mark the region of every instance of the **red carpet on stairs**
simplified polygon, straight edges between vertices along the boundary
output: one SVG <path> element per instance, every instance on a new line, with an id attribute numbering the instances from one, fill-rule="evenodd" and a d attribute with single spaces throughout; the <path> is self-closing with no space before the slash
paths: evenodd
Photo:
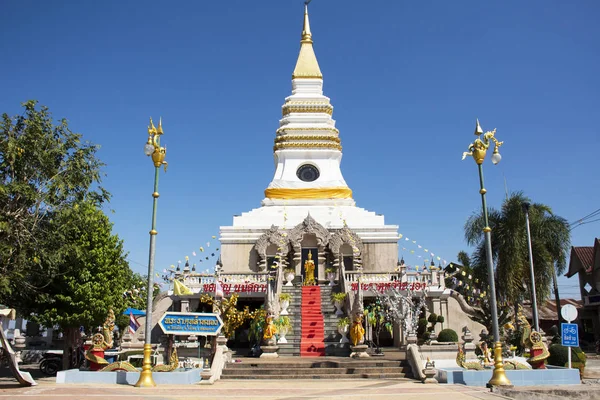
<path id="1" fill-rule="evenodd" d="M 324 339 L 324 323 L 321 305 L 321 291 L 319 286 L 302 286 L 301 319 L 302 323 L 301 330 L 300 353 L 301 357 L 314 357 L 325 356 Z"/>

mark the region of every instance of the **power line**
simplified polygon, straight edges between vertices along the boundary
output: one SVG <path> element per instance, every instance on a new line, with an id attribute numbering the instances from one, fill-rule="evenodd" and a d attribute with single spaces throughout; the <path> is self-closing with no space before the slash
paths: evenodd
<path id="1" fill-rule="evenodd" d="M 591 218 L 593 218 L 599 215 L 600 215 L 600 209 L 598 209 L 581 218 L 577 219 L 572 222 L 568 224 L 572 226 L 571 230 L 572 229 L 577 226 L 581 225 L 585 223 L 589 223 L 594 222 L 600 220 L 600 219 L 598 219 L 591 221 L 587 221 Z"/>

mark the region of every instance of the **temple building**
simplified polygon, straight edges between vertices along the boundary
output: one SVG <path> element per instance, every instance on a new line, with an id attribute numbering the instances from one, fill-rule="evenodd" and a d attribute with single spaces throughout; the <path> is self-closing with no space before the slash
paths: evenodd
<path id="1" fill-rule="evenodd" d="M 317 280 L 326 282 L 325 269 L 329 266 L 337 267 L 343 263 L 346 270 L 355 270 L 361 266 L 366 271 L 390 271 L 398 264 L 398 225 L 385 225 L 384 216 L 356 206 L 341 170 L 342 148 L 340 134 L 332 117 L 333 109 L 330 99 L 323 94 L 323 76 L 313 48 L 313 41 L 308 14 L 305 10 L 299 55 L 292 76 L 292 92 L 282 105 L 282 117 L 275 135 L 274 150 L 275 173 L 265 192 L 261 207 L 234 217 L 232 226 L 221 226 L 220 235 L 222 261 L 226 272 L 264 272 L 279 252 L 283 254 L 285 263 L 295 269 L 296 275 L 300 276 L 309 250 L 315 257 Z M 286 233 L 285 241 L 280 239 Z"/>
<path id="2" fill-rule="evenodd" d="M 294 329 L 290 340 L 278 342 L 280 355 L 320 356 L 334 354 L 343 356 L 348 349 L 347 340 L 340 338 L 338 327 L 340 316 L 349 315 L 358 300 L 371 303 L 383 292 L 393 287 L 426 302 L 428 312 L 443 316 L 435 329 L 451 328 L 460 333 L 466 327 L 470 332 L 479 333 L 483 327 L 465 316 L 470 306 L 445 285 L 445 273 L 441 267 L 432 264 L 418 270 L 409 270 L 399 256 L 397 225 L 386 225 L 384 216 L 357 206 L 341 170 L 342 146 L 339 132 L 332 117 L 333 109 L 330 99 L 323 94 L 324 78 L 314 50 L 308 11 L 305 7 L 299 54 L 292 76 L 292 93 L 284 101 L 281 120 L 275 134 L 273 150 L 275 169 L 274 176 L 265 189 L 261 206 L 233 217 L 233 225 L 220 227 L 221 256 L 215 275 L 197 273 L 188 266 L 175 272 L 172 289 L 155 303 L 154 319 L 158 320 L 166 311 L 208 311 L 200 301 L 201 294 L 230 296 L 233 292 L 240 295 L 240 306 L 259 307 L 263 305 L 275 316 L 288 315 Z M 382 334 L 385 345 L 401 346 L 407 343 L 405 330 L 397 323 L 392 332 Z M 336 292 L 346 296 L 338 310 L 334 310 L 332 303 Z M 235 339 L 239 344 L 247 334 L 241 328 Z M 287 297 L 291 303 L 289 313 L 280 300 Z M 161 333 L 158 326 L 152 336 L 158 341 Z M 424 312 L 412 319 L 428 317 Z M 366 325 L 368 336 L 373 334 Z"/>

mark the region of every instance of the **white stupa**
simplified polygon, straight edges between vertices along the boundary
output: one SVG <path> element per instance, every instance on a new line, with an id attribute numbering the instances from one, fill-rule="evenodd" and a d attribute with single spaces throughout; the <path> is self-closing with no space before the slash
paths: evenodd
<path id="1" fill-rule="evenodd" d="M 398 259 L 398 225 L 385 225 L 383 216 L 356 206 L 351 191 L 343 177 L 341 170 L 342 148 L 339 132 L 332 117 L 333 108 L 328 97 L 323 95 L 323 77 L 314 51 L 307 7 L 305 5 L 304 22 L 299 55 L 292 77 L 292 94 L 285 99 L 279 128 L 276 132 L 274 151 L 275 173 L 265 192 L 262 206 L 234 217 L 232 226 L 224 226 L 220 228 L 221 251 L 224 270 L 234 272 L 261 270 L 280 245 L 275 245 L 273 236 L 293 230 L 302 230 L 302 234 L 294 236 L 297 243 L 287 242 L 290 263 L 295 264 L 300 274 L 301 254 L 297 254 L 300 248 L 319 247 L 319 276 L 323 276 L 322 269 L 332 260 L 342 259 L 348 253 L 356 255 L 356 246 L 360 247 L 360 260 L 365 271 L 387 271 L 395 269 Z M 327 236 L 322 228 L 332 237 L 345 228 L 358 238 L 347 246 L 336 246 L 334 255 L 323 238 L 306 228 L 306 224 L 320 227 L 321 235 Z M 304 231 L 298 227 L 304 223 Z"/>

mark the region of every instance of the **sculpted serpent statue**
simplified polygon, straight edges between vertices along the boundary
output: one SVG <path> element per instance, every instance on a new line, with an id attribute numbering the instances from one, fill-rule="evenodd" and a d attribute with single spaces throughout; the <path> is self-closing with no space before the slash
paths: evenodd
<path id="1" fill-rule="evenodd" d="M 85 354 L 85 358 L 91 362 L 100 365 L 105 365 L 109 364 L 107 360 L 102 357 L 97 356 L 94 352 L 100 352 L 113 347 L 113 333 L 115 322 L 115 315 L 112 309 L 109 309 L 107 317 L 102 328 L 102 333 L 97 333 L 92 336 L 92 345 Z"/>
<path id="2" fill-rule="evenodd" d="M 524 347 L 529 348 L 531 353 L 533 354 L 534 350 L 540 350 L 540 354 L 533 356 L 533 355 L 527 360 L 531 365 L 543 363 L 550 355 L 550 354 L 546 346 L 542 341 L 542 337 L 540 333 L 532 329 L 524 314 L 521 312 L 521 308 L 519 308 L 518 319 L 523 327 L 523 333 L 521 339 L 521 343 Z"/>

